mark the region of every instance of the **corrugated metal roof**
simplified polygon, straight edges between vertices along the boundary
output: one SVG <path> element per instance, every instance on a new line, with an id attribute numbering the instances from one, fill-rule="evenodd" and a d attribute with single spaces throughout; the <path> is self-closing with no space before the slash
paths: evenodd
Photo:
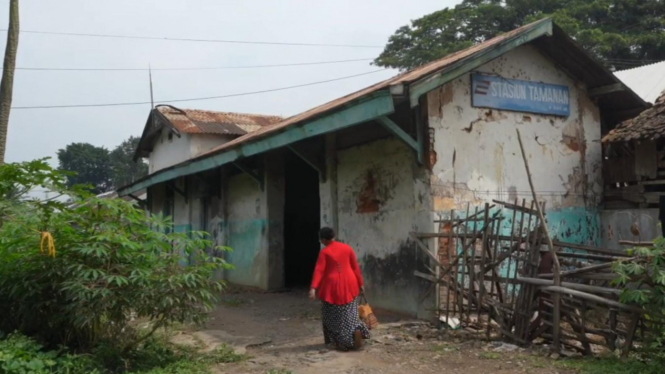
<path id="1" fill-rule="evenodd" d="M 665 137 L 665 91 L 663 91 L 652 107 L 644 111 L 635 118 L 625 121 L 607 134 L 602 140 L 604 143 L 619 142 L 623 142 L 635 140 L 645 140 L 647 139 L 654 140 Z"/>
<path id="2" fill-rule="evenodd" d="M 545 54 L 567 68 L 570 73 L 574 73 L 591 88 L 612 84 L 618 81 L 612 74 L 580 48 L 568 35 L 555 25 L 551 19 L 546 18 L 521 27 L 484 42 L 452 54 L 361 90 L 286 119 L 273 125 L 265 127 L 255 132 L 240 137 L 202 154 L 202 156 L 218 153 L 242 143 L 249 142 L 281 130 L 292 125 L 310 120 L 362 97 L 392 86 L 405 85 L 425 80 L 437 73 L 453 68 L 478 54 L 486 52 L 544 23 L 552 23 L 554 36 L 534 41 L 535 45 Z M 601 106 L 608 110 L 622 110 L 641 105 L 640 109 L 645 107 L 644 103 L 632 92 L 625 92 L 614 95 L 609 95 L 603 99 Z M 577 53 L 569 52 L 576 49 Z"/>
<path id="3" fill-rule="evenodd" d="M 487 41 L 457 52 L 407 72 L 401 74 L 351 94 L 342 97 L 299 114 L 288 118 L 283 121 L 270 126 L 267 126 L 257 131 L 235 139 L 203 154 L 203 155 L 217 153 L 225 149 L 231 148 L 240 143 L 248 142 L 265 136 L 297 123 L 312 119 L 331 110 L 342 106 L 362 97 L 372 93 L 392 86 L 411 83 L 419 80 L 439 71 L 444 68 L 475 54 L 491 48 L 529 29 L 544 21 L 540 20 L 503 34 Z"/>
<path id="4" fill-rule="evenodd" d="M 654 103 L 659 96 L 661 92 L 665 91 L 665 61 L 660 62 L 631 69 L 618 71 L 614 74 L 624 83 L 639 95 L 645 102 Z"/>
<path id="5" fill-rule="evenodd" d="M 277 116 L 273 116 L 250 114 L 220 112 L 203 110 L 185 109 L 176 108 L 168 106 L 160 106 L 156 109 L 179 131 L 185 133 L 216 134 L 243 135 L 256 131 L 261 128 L 281 121 L 284 118 Z"/>
<path id="6" fill-rule="evenodd" d="M 411 87 L 450 72 L 463 71 L 467 64 L 481 58 L 489 59 L 492 52 L 503 46 L 527 37 L 527 33 L 545 27 L 551 27 L 551 34 L 542 34 L 530 42 L 542 53 L 554 61 L 564 70 L 586 84 L 588 88 L 597 88 L 618 83 L 620 80 L 590 56 L 549 18 L 537 21 L 422 66 L 348 95 L 342 97 L 276 123 L 264 127 L 219 146 L 193 159 L 160 171 L 145 178 L 159 179 L 158 174 L 163 173 L 175 168 L 181 168 L 186 174 L 188 165 L 239 146 L 280 132 L 291 126 L 310 122 L 329 113 L 359 101 L 381 91 L 387 91 L 390 87 L 403 85 L 407 92 Z M 628 112 L 633 110 L 637 113 L 647 107 L 646 103 L 632 91 L 627 89 L 599 97 L 599 107 L 607 113 L 615 115 L 614 124 L 629 117 Z M 126 186 L 123 190 L 128 191 L 131 186 Z"/>

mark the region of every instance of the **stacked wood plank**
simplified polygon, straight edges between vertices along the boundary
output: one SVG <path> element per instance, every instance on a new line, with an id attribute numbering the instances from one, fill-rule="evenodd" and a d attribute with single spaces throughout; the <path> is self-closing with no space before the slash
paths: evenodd
<path id="1" fill-rule="evenodd" d="M 543 222 L 537 213 L 536 204 L 524 201 L 507 203 L 499 201 L 471 210 L 469 206 L 462 212 L 451 211 L 448 218 L 437 222 L 445 229 L 437 233 L 411 233 L 412 238 L 430 262 L 429 273 L 415 272 L 416 276 L 432 281 L 439 319 L 444 326 L 459 322 L 462 328 L 470 328 L 483 333 L 487 339 L 499 338 L 525 345 L 540 341 L 550 344 L 557 351 L 562 349 L 573 350 L 589 355 L 602 349 L 621 350 L 626 355 L 635 342 L 636 331 L 644 328 L 642 310 L 638 307 L 624 304 L 619 301 L 620 290 L 611 285 L 613 262 L 632 259 L 627 252 L 552 240 L 555 256 L 561 259 L 560 281 L 556 284 L 553 264 L 548 261 L 549 252 Z"/>

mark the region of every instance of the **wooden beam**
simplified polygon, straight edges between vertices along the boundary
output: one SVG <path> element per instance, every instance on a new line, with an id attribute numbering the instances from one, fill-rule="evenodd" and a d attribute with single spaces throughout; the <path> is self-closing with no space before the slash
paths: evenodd
<path id="1" fill-rule="evenodd" d="M 543 36 L 549 36 L 553 35 L 553 21 L 550 19 L 545 19 L 528 30 L 509 38 L 497 45 L 489 48 L 468 58 L 463 59 L 435 74 L 427 77 L 410 85 L 409 89 L 410 103 L 411 107 L 415 107 L 419 105 L 419 97 L 455 79 L 520 46 Z"/>
<path id="2" fill-rule="evenodd" d="M 233 163 L 237 168 L 243 172 L 248 175 L 258 183 L 262 191 L 263 189 L 264 191 L 264 180 L 262 170 L 260 170 L 260 169 L 256 172 L 246 167 L 240 163 L 238 162 L 233 162 Z"/>
<path id="3" fill-rule="evenodd" d="M 187 200 L 187 196 L 186 192 L 181 190 L 175 186 L 175 183 L 168 183 L 167 186 L 169 188 L 175 192 L 176 192 L 182 196 Z M 127 195 L 129 195 L 128 193 Z"/>
<path id="4" fill-rule="evenodd" d="M 386 116 L 382 116 L 376 119 L 381 125 L 394 135 L 403 141 L 414 150 L 418 154 L 420 154 L 421 150 L 419 143 L 403 130 L 394 122 Z"/>
<path id="5" fill-rule="evenodd" d="M 595 97 L 625 90 L 626 88 L 624 84 L 620 83 L 615 83 L 613 84 L 607 85 L 594 88 L 588 90 L 588 95 L 591 97 Z"/>
<path id="6" fill-rule="evenodd" d="M 606 305 L 607 306 L 632 312 L 642 314 L 644 311 L 640 308 L 624 304 L 595 295 L 579 291 L 564 287 L 558 286 L 547 286 L 542 288 L 542 290 L 557 293 L 563 293 L 578 297 L 587 300 Z"/>
<path id="7" fill-rule="evenodd" d="M 438 259 L 434 254 L 430 252 L 429 248 L 413 233 L 409 234 L 413 240 L 414 240 L 418 247 L 420 249 L 427 254 L 430 259 L 438 266 L 443 268 L 444 266 L 440 263 Z"/>
<path id="8" fill-rule="evenodd" d="M 566 282 L 561 282 L 561 286 L 582 291 L 593 293 L 606 294 L 611 295 L 620 296 L 622 291 L 618 289 L 588 285 L 576 283 Z M 551 280 L 533 278 L 525 277 L 517 277 L 515 283 L 519 283 L 521 282 L 535 285 L 540 286 L 548 286 L 553 285 L 553 281 Z M 506 278 L 501 278 L 501 281 L 506 281 Z"/>
<path id="9" fill-rule="evenodd" d="M 326 177 L 326 171 L 325 164 L 319 160 L 318 160 L 316 156 L 308 154 L 304 151 L 302 149 L 298 149 L 297 145 L 292 144 L 292 145 L 287 146 L 293 153 L 304 161 L 315 170 L 318 172 L 321 181 L 325 183 Z"/>
<path id="10" fill-rule="evenodd" d="M 259 154 L 289 145 L 305 139 L 334 132 L 373 120 L 381 116 L 393 113 L 394 109 L 393 99 L 388 90 L 383 90 L 331 113 L 304 123 L 288 127 L 280 132 L 275 132 L 252 142 L 242 143 L 237 146 L 219 153 L 209 155 L 191 160 L 154 173 L 141 181 L 118 190 L 119 195 L 123 196 L 181 176 L 198 173 L 207 170 L 214 169 L 222 165 L 230 163 L 242 158 Z"/>
<path id="11" fill-rule="evenodd" d="M 553 282 L 555 286 L 561 286 L 561 274 L 560 263 L 549 231 L 548 226 L 541 208 L 532 178 L 529 165 L 519 129 L 516 129 L 517 136 L 528 179 L 528 180 L 542 229 L 545 235 L 548 247 L 553 259 Z M 552 300 L 554 305 L 553 312 L 553 344 L 554 348 L 558 353 L 560 350 L 560 317 L 561 303 L 559 294 L 554 294 Z"/>

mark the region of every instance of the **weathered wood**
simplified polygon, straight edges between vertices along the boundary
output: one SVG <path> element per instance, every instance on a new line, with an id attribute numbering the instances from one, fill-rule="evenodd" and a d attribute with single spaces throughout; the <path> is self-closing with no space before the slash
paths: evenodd
<path id="1" fill-rule="evenodd" d="M 497 200 L 491 200 L 495 203 L 502 205 L 507 208 L 516 211 L 518 211 L 532 215 L 536 215 L 537 211 L 533 209 L 527 208 L 524 206 L 520 206 L 515 203 L 515 204 L 504 202 Z"/>
<path id="2" fill-rule="evenodd" d="M 412 233 L 411 236 L 412 238 L 415 242 L 418 248 L 420 249 L 427 254 L 430 259 L 438 266 L 443 267 L 441 263 L 439 261 L 434 254 L 432 254 L 427 246 L 420 240 L 418 236 L 417 236 Z"/>
<path id="3" fill-rule="evenodd" d="M 554 269 L 554 284 L 559 287 L 561 283 L 560 265 L 549 230 L 542 211 L 538 203 L 538 199 L 531 175 L 528 162 L 522 141 L 519 129 L 516 128 L 517 136 L 525 166 L 530 187 L 534 201 L 536 201 L 537 212 L 540 219 L 543 231 L 545 235 L 547 244 L 553 257 Z M 553 343 L 555 351 L 560 351 L 559 333 L 560 333 L 560 294 L 555 294 L 553 300 L 554 304 L 553 329 L 553 333 L 554 339 Z"/>
<path id="4" fill-rule="evenodd" d="M 553 242 L 554 246 L 559 247 L 575 249 L 583 250 L 590 253 L 596 253 L 622 257 L 631 257 L 626 251 L 613 250 L 591 246 L 572 243 L 568 243 L 560 241 L 554 240 Z"/>
<path id="5" fill-rule="evenodd" d="M 588 90 L 588 95 L 591 97 L 595 97 L 612 93 L 627 90 L 626 86 L 622 83 L 616 83 L 603 86 L 592 88 Z"/>
<path id="6" fill-rule="evenodd" d="M 597 271 L 597 270 L 608 269 L 612 267 L 613 263 L 605 263 L 601 264 L 593 265 L 586 267 L 561 272 L 560 275 L 564 277 Z M 555 275 L 551 273 L 546 273 L 548 274 L 543 274 L 539 275 L 539 278 L 551 278 Z"/>
<path id="7" fill-rule="evenodd" d="M 611 307 L 628 311 L 636 313 L 643 313 L 644 311 L 640 308 L 628 305 L 612 300 L 588 293 L 560 286 L 544 286 L 542 290 L 551 292 L 555 294 L 565 293 L 581 298 L 588 300 Z"/>
<path id="8" fill-rule="evenodd" d="M 573 289 L 594 293 L 612 295 L 618 296 L 621 294 L 621 290 L 611 288 L 595 286 L 576 283 L 566 282 L 561 281 L 561 286 Z M 515 282 L 520 282 L 527 283 L 539 286 L 547 286 L 554 285 L 554 282 L 551 280 L 523 277 L 518 277 Z"/>
<path id="9" fill-rule="evenodd" d="M 651 241 L 645 241 L 647 242 L 641 241 L 635 241 L 621 240 L 620 239 L 619 244 L 628 246 L 643 247 L 651 247 L 655 244 Z"/>
<path id="10" fill-rule="evenodd" d="M 616 333 L 617 325 L 617 311 L 614 309 L 610 309 L 610 319 L 609 323 L 610 327 L 610 333 L 608 337 L 607 336 L 608 342 L 608 346 L 611 351 L 615 351 L 616 350 L 616 346 L 617 332 Z"/>
<path id="11" fill-rule="evenodd" d="M 628 329 L 628 336 L 627 334 L 625 345 L 622 350 L 621 357 L 627 357 L 632 345 L 636 330 L 637 330 L 638 323 L 640 319 L 640 314 L 634 314 Z"/>

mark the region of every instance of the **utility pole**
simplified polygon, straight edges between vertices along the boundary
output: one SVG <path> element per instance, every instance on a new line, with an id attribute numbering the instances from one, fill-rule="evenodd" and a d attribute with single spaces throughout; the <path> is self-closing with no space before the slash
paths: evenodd
<path id="1" fill-rule="evenodd" d="M 9 118 L 12 101 L 14 76 L 19 36 L 19 0 L 10 0 L 9 25 L 7 33 L 7 41 L 4 59 L 2 78 L 0 84 L 0 165 L 5 164 L 5 158 Z"/>

